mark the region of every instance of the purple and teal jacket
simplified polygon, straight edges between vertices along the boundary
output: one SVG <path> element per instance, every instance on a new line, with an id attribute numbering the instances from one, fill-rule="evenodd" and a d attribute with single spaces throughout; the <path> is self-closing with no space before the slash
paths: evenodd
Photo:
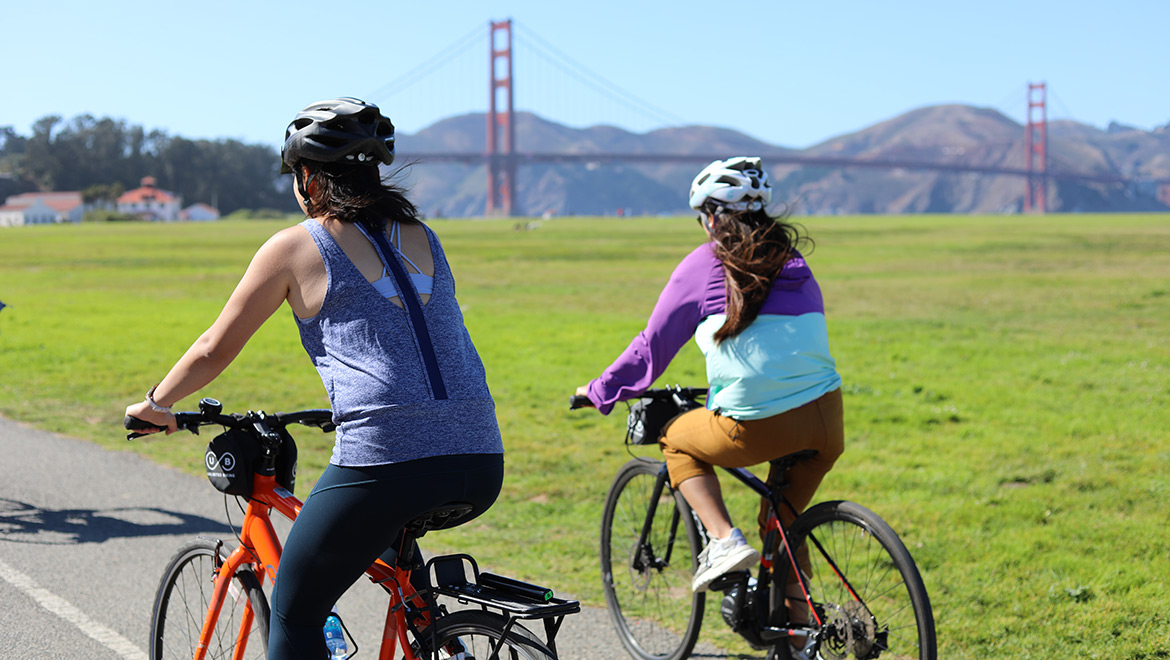
<path id="1" fill-rule="evenodd" d="M 645 327 L 614 362 L 588 386 L 588 397 L 601 413 L 608 414 L 617 401 L 635 398 L 651 386 L 692 336 L 706 358 L 709 393 L 706 407 L 736 419 L 758 419 L 770 417 L 804 405 L 840 387 L 841 381 L 829 349 L 822 293 L 803 257 L 798 252 L 782 269 L 756 320 L 737 336 L 716 344 L 712 336 L 725 322 L 726 293 L 723 267 L 714 253 L 713 242 L 695 248 L 676 268 L 661 294 Z"/>

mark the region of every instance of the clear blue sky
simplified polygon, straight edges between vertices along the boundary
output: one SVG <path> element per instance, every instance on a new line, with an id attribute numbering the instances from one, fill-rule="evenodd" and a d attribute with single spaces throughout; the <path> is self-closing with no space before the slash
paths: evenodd
<path id="1" fill-rule="evenodd" d="M 412 133 L 446 116 L 487 109 L 487 22 L 511 18 L 516 22 L 516 106 L 573 126 L 611 124 L 640 132 L 673 123 L 727 126 L 780 146 L 805 147 L 927 105 L 954 103 L 997 108 L 1020 123 L 1025 120 L 1027 82 L 1047 82 L 1049 119 L 1070 118 L 1102 128 L 1114 120 L 1148 130 L 1170 122 L 1170 50 L 1167 46 L 1170 5 L 1166 0 L 987 0 L 978 3 L 917 0 L 780 1 L 600 0 L 578 3 L 543 0 L 408 2 L 396 0 L 135 2 L 7 2 L 4 11 L 3 61 L 0 65 L 1 123 L 29 136 L 32 123 L 45 115 L 110 117 L 189 138 L 232 138 L 277 146 L 290 117 L 308 102 L 340 95 L 362 96 L 380 104 L 402 132 Z M 652 108 L 648 111 L 615 101 L 622 92 L 592 93 L 581 67 Z M 404 79 L 431 62 L 432 75 Z M 550 53 L 566 56 L 572 65 L 556 65 Z"/>

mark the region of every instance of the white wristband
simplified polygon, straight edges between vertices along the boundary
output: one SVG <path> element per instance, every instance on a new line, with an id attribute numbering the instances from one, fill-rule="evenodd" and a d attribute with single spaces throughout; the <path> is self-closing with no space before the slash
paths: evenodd
<path id="1" fill-rule="evenodd" d="M 156 412 L 172 414 L 173 412 L 172 407 L 159 405 L 153 398 L 153 395 L 158 385 L 153 386 L 145 396 L 145 402 Z"/>

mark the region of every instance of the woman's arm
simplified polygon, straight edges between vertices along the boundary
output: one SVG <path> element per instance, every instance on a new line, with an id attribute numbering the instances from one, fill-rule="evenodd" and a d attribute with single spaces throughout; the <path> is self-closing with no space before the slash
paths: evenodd
<path id="1" fill-rule="evenodd" d="M 608 414 L 616 402 L 635 397 L 650 387 L 665 370 L 677 353 L 692 337 L 699 323 L 722 303 L 725 296 L 721 266 L 708 245 L 703 245 L 691 253 L 677 266 L 659 297 L 643 331 L 634 338 L 625 350 L 601 375 L 577 392 L 587 395 L 598 411 Z"/>
<path id="2" fill-rule="evenodd" d="M 280 306 L 288 298 L 290 289 L 294 284 L 292 262 L 288 257 L 294 236 L 286 230 L 277 234 L 259 249 L 217 319 L 191 346 L 153 391 L 153 401 L 166 408 L 210 383 L 232 362 L 255 332 Z M 127 407 L 126 414 L 167 429 L 168 434 L 176 430 L 173 415 L 155 410 L 145 401 Z"/>

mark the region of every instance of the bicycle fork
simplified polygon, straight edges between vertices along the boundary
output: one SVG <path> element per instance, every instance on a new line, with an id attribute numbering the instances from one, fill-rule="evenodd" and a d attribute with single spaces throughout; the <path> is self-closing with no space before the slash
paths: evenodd
<path id="1" fill-rule="evenodd" d="M 251 554 L 241 545 L 225 560 L 221 562 L 217 568 L 214 588 L 206 616 L 204 617 L 194 660 L 204 660 L 214 631 L 231 586 L 231 581 L 244 563 L 244 559 Z M 250 600 L 245 598 L 243 615 L 236 638 L 237 643 L 233 651 L 233 660 L 241 660 L 246 650 L 249 634 L 252 629 L 255 617 Z M 219 560 L 219 552 L 222 542 L 217 540 L 216 555 L 217 563 Z"/>
<path id="2" fill-rule="evenodd" d="M 653 486 L 648 512 L 642 528 L 633 562 L 633 567 L 640 572 L 652 569 L 660 571 L 670 565 L 673 550 L 680 521 L 680 512 L 677 506 L 671 506 L 672 512 L 668 538 L 666 542 L 666 555 L 659 560 L 650 546 L 650 535 L 658 504 L 666 488 L 668 475 L 666 467 L 664 463 Z"/>
<path id="3" fill-rule="evenodd" d="M 204 660 L 232 582 L 238 571 L 246 565 L 255 565 L 258 580 L 262 586 L 266 578 L 274 583 L 278 567 L 281 548 L 281 543 L 269 520 L 263 504 L 252 501 L 248 505 L 239 545 L 218 567 L 215 579 L 215 585 L 200 634 L 194 660 Z M 232 660 L 242 660 L 247 647 L 255 616 L 250 599 L 245 598 L 241 624 L 236 637 L 237 643 L 233 649 Z M 216 559 L 218 563 L 222 541 L 217 540 Z"/>

